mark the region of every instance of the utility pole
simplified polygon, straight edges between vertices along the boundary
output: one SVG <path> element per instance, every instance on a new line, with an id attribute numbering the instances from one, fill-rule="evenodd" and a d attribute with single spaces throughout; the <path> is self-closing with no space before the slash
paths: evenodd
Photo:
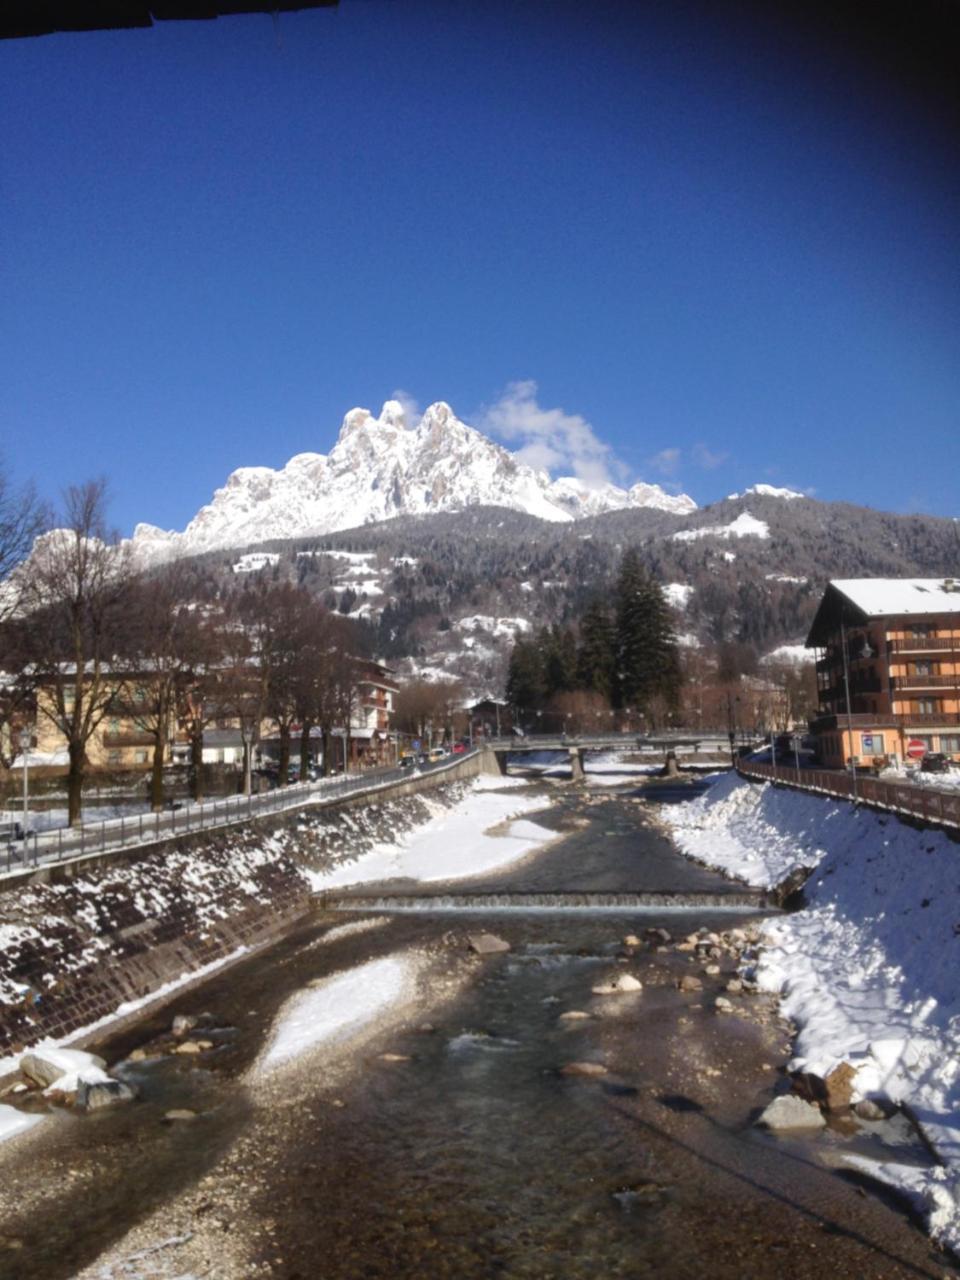
<path id="1" fill-rule="evenodd" d="M 850 765 L 852 785 L 852 795 L 854 804 L 858 803 L 857 779 L 855 757 L 853 750 L 854 745 L 852 719 L 849 679 L 848 655 L 845 629 L 841 604 L 841 613 L 840 620 L 845 694 L 847 721 L 847 728 L 850 746 Z"/>

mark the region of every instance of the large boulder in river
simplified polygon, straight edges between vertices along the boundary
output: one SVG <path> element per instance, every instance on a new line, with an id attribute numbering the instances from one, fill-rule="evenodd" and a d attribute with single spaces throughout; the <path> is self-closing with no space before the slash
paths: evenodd
<path id="1" fill-rule="evenodd" d="M 483 933 L 468 935 L 468 942 L 471 950 L 480 955 L 496 954 L 511 950 L 509 943 L 493 934 Z"/>
<path id="2" fill-rule="evenodd" d="M 136 1100 L 138 1092 L 133 1086 L 121 1080 L 110 1079 L 91 1083 L 81 1080 L 77 1089 L 75 1106 L 78 1110 L 91 1111 Z"/>
<path id="3" fill-rule="evenodd" d="M 106 1065 L 104 1060 L 96 1055 L 84 1051 L 66 1048 L 52 1047 L 38 1047 L 22 1055 L 19 1064 L 21 1072 L 34 1083 L 46 1088 L 58 1081 L 65 1076 L 78 1076 L 94 1068 L 103 1069 Z"/>
<path id="4" fill-rule="evenodd" d="M 592 988 L 593 993 L 599 995 L 614 995 L 642 991 L 642 983 L 629 973 L 620 973 Z"/>
<path id="5" fill-rule="evenodd" d="M 793 1094 L 787 1094 L 776 1098 L 767 1106 L 757 1121 L 757 1125 L 776 1131 L 809 1130 L 823 1128 L 826 1122 L 819 1108 L 813 1104 Z"/>

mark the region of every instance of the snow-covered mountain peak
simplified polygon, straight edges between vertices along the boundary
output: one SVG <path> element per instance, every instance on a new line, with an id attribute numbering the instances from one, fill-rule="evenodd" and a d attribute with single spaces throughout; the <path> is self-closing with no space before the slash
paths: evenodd
<path id="1" fill-rule="evenodd" d="M 246 545 L 270 539 L 318 535 L 398 516 L 460 510 L 473 505 L 505 506 L 549 521 L 567 521 L 625 508 L 650 507 L 682 515 L 697 508 L 687 495 L 670 495 L 656 485 L 637 483 L 628 491 L 610 483 L 594 487 L 575 477 L 552 478 L 520 462 L 510 451 L 457 418 L 450 404 L 439 400 L 429 406 L 416 428 L 409 425 L 401 401 L 386 400 L 377 418 L 367 408 L 355 407 L 344 416 L 338 439 L 328 455 L 307 452 L 293 456 L 280 471 L 261 466 L 238 467 L 181 534 L 169 534 L 149 526 L 138 526 L 133 540 L 147 558 Z"/>

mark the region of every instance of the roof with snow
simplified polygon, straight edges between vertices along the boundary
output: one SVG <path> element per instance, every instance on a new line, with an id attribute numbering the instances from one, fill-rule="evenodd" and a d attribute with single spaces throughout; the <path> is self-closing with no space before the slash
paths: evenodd
<path id="1" fill-rule="evenodd" d="M 960 579 L 947 578 L 925 579 L 896 579 L 869 578 L 830 581 L 820 604 L 806 642 L 807 647 L 819 646 L 835 633 L 842 620 L 846 624 L 860 624 L 871 618 L 894 617 L 912 617 L 930 614 L 960 614 Z"/>

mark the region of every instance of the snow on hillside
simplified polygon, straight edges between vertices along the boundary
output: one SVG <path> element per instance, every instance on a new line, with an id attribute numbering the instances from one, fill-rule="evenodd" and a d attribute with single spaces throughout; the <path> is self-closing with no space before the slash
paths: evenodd
<path id="1" fill-rule="evenodd" d="M 789 500 L 804 498 L 805 494 L 786 488 L 780 488 L 764 484 L 756 484 L 746 489 L 741 493 L 734 493 L 727 496 L 729 501 L 751 496 L 763 496 Z"/>
<path id="2" fill-rule="evenodd" d="M 664 584 L 663 591 L 665 597 L 670 605 L 679 609 L 685 609 L 695 588 L 689 584 L 675 583 Z"/>
<path id="3" fill-rule="evenodd" d="M 521 463 L 511 452 L 459 420 L 446 402 L 431 404 L 416 427 L 408 427 L 402 405 L 392 400 L 385 403 L 378 418 L 362 407 L 353 409 L 344 417 L 339 436 L 329 455 L 308 452 L 294 456 L 280 471 L 261 466 L 236 469 L 181 534 L 139 524 L 132 543 L 143 561 L 156 562 L 179 553 L 193 554 L 214 549 L 332 532 L 398 516 L 460 510 L 473 505 L 500 505 L 557 523 L 619 509 L 649 507 L 684 515 L 697 509 L 687 495 L 672 495 L 655 485 L 639 483 L 628 490 L 609 484 L 590 486 L 574 476 L 551 480 L 548 474 Z"/>
<path id="4" fill-rule="evenodd" d="M 736 537 L 754 536 L 765 539 L 769 537 L 769 526 L 764 522 L 752 516 L 747 512 L 743 512 L 728 524 L 721 526 L 706 526 L 694 529 L 677 531 L 671 536 L 678 541 L 692 541 L 709 536 L 725 539 Z"/>
<path id="5" fill-rule="evenodd" d="M 954 1249 L 960 1249 L 960 1135 L 955 1122 L 960 1103 L 960 923 L 957 846 L 944 832 L 920 829 L 845 802 L 749 782 L 728 773 L 698 800 L 662 811 L 680 848 L 691 857 L 760 886 L 773 886 L 796 866 L 815 868 L 805 888 L 805 909 L 767 921 L 757 971 L 760 987 L 781 994 L 783 1013 L 800 1028 L 790 1069 L 822 1075 L 844 1060 L 856 1068 L 855 1097 L 877 1097 L 908 1107 L 943 1164 L 925 1168 L 899 1161 L 892 1149 L 887 1161 L 849 1155 L 845 1163 L 901 1190 L 925 1215 L 933 1237 Z"/>
<path id="6" fill-rule="evenodd" d="M 814 651 L 806 648 L 802 643 L 781 645 L 759 659 L 764 664 L 789 664 L 800 666 L 814 663 Z"/>

